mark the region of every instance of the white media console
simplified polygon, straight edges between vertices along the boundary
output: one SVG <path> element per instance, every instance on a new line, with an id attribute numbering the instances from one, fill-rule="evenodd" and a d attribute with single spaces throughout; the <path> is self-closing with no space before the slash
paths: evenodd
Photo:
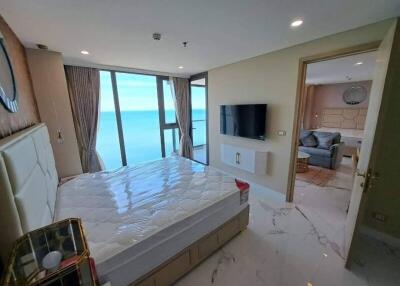
<path id="1" fill-rule="evenodd" d="M 261 175 L 266 174 L 267 170 L 267 163 L 268 151 L 258 151 L 253 149 L 225 144 L 221 144 L 220 147 L 221 161 L 226 164 L 243 170 L 254 174 Z"/>

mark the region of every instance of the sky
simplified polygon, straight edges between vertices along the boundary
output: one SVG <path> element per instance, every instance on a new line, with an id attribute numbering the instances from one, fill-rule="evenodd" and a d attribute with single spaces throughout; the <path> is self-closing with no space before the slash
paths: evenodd
<path id="1" fill-rule="evenodd" d="M 157 89 L 156 76 L 143 75 L 117 72 L 116 77 L 119 99 L 120 111 L 158 110 Z M 100 71 L 101 96 L 101 111 L 115 111 L 112 89 L 110 72 L 105 71 Z M 199 87 L 192 87 L 192 109 L 205 109 L 205 105 L 203 88 Z M 174 108 L 170 86 L 167 81 L 163 81 L 164 99 L 165 110 L 174 110 Z"/>

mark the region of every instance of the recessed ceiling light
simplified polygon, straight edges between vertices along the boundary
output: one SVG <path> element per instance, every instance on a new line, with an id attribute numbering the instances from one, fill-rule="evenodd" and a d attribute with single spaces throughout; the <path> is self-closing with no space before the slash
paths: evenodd
<path id="1" fill-rule="evenodd" d="M 81 54 L 85 55 L 89 55 L 90 54 L 87 50 L 83 50 L 82 49 Z"/>
<path id="2" fill-rule="evenodd" d="M 354 64 L 356 66 L 362 65 L 364 63 L 362 62 L 361 61 Z"/>
<path id="3" fill-rule="evenodd" d="M 295 19 L 297 20 L 293 20 L 290 25 L 292 27 L 298 27 L 302 25 L 303 24 L 303 20 L 301 19 Z"/>
<path id="4" fill-rule="evenodd" d="M 183 69 L 185 67 L 181 66 L 178 66 L 179 69 Z"/>

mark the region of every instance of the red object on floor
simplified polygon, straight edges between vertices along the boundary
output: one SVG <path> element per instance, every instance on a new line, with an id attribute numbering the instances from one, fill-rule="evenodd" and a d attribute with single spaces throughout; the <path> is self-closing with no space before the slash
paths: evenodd
<path id="1" fill-rule="evenodd" d="M 241 192 L 244 191 L 248 190 L 250 186 L 248 183 L 237 179 L 235 179 L 236 184 L 239 189 Z"/>
<path id="2" fill-rule="evenodd" d="M 98 276 L 97 277 L 97 272 L 94 259 L 91 256 L 89 259 L 90 267 L 93 279 L 95 280 L 98 285 L 99 285 Z"/>

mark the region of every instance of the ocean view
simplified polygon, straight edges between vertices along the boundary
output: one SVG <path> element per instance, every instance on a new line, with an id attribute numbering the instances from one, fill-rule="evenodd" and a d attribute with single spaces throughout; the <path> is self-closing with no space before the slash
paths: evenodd
<path id="1" fill-rule="evenodd" d="M 159 119 L 159 114 L 158 110 L 148 110 L 138 111 L 121 111 L 121 115 L 126 153 L 127 161 L 128 165 L 134 165 L 141 162 L 162 158 L 161 147 Z M 112 111 L 100 112 L 99 125 L 99 129 L 97 137 L 97 150 L 101 157 L 105 166 L 108 170 L 122 167 L 117 126 L 115 112 Z M 206 140 L 206 128 L 205 121 L 194 121 L 193 126 L 194 146 L 205 144 Z M 166 153 L 166 157 L 173 152 L 173 130 L 164 130 Z M 193 120 L 206 120 L 205 110 L 198 109 L 192 112 Z M 166 110 L 165 114 L 166 122 L 173 122 L 175 118 L 175 112 L 172 110 Z M 177 128 L 175 131 L 175 144 L 179 149 L 179 132 Z"/>

